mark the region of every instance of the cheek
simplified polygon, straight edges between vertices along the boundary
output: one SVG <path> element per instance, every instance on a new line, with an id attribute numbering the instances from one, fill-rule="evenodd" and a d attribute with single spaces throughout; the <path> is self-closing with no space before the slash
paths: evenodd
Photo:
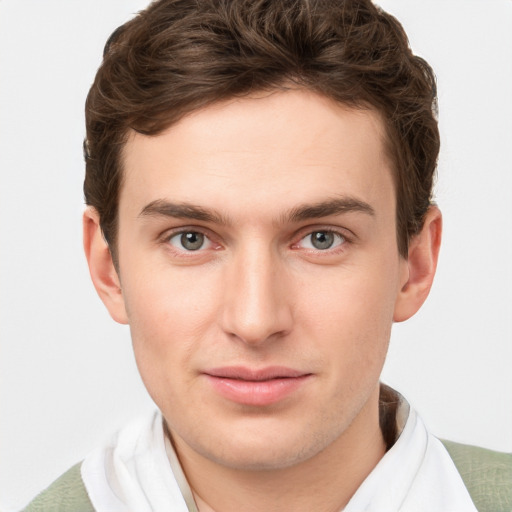
<path id="1" fill-rule="evenodd" d="M 192 385 L 195 376 L 192 370 L 190 362 L 195 350 L 195 342 L 200 336 L 198 324 L 190 310 L 179 307 L 179 303 L 152 301 L 133 303 L 132 311 L 137 311 L 136 315 L 130 315 L 130 329 L 135 360 L 142 380 L 149 394 L 155 403 L 163 410 L 169 407 L 173 408 L 180 403 L 180 396 Z"/>
<path id="2" fill-rule="evenodd" d="M 188 347 L 200 334 L 205 327 L 206 320 L 209 316 L 208 310 L 204 303 L 199 297 L 193 297 L 191 293 L 184 293 L 178 288 L 158 286 L 140 288 L 136 291 L 131 291 L 126 299 L 128 315 L 134 346 L 141 345 L 147 352 L 163 355 L 169 351 L 187 351 Z"/>
<path id="3" fill-rule="evenodd" d="M 347 269 L 333 269 L 327 279 L 312 278 L 303 288 L 301 311 L 298 316 L 304 319 L 308 337 L 321 346 L 333 365 L 342 366 L 347 373 L 353 373 L 355 368 L 374 367 L 380 369 L 386 354 L 390 336 L 396 293 L 396 265 L 362 265 L 358 268 L 354 267 Z"/>
<path id="4" fill-rule="evenodd" d="M 215 306 L 217 276 L 215 272 L 208 272 L 200 267 L 172 267 L 160 253 L 152 259 L 147 257 L 140 265 L 136 254 L 126 261 L 123 270 L 122 289 L 130 324 L 137 334 L 141 334 L 157 341 L 168 331 L 177 335 L 201 329 L 204 320 Z M 173 337 L 169 339 L 166 335 L 168 341 L 172 341 Z"/>
<path id="5" fill-rule="evenodd" d="M 142 378 L 152 397 L 157 403 L 161 388 L 172 392 L 173 387 L 184 384 L 193 377 L 191 361 L 202 340 L 207 339 L 215 316 L 215 293 L 207 291 L 213 286 L 206 286 L 203 280 L 190 276 L 183 276 L 183 272 L 177 271 L 171 272 L 167 269 L 160 269 L 153 267 L 151 272 L 139 272 L 136 279 L 126 279 L 123 283 L 123 293 L 128 315 L 135 358 Z"/>

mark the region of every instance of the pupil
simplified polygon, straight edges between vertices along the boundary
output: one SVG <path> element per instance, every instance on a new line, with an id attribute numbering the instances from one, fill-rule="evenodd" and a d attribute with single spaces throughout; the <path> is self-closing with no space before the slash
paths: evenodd
<path id="1" fill-rule="evenodd" d="M 320 249 L 328 249 L 333 245 L 334 241 L 334 237 L 333 233 L 325 232 L 314 232 L 312 235 L 312 244 L 315 248 Z"/>
<path id="2" fill-rule="evenodd" d="M 181 235 L 181 243 L 184 248 L 188 250 L 196 250 L 200 249 L 204 241 L 204 237 L 201 233 L 189 232 L 190 233 L 185 233 Z"/>

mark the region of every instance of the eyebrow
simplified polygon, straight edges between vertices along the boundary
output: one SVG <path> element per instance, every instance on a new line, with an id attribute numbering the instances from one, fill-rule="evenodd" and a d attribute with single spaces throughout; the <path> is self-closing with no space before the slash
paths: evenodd
<path id="1" fill-rule="evenodd" d="M 159 199 L 151 202 L 143 208 L 139 214 L 139 217 L 152 216 L 159 216 L 202 221 L 225 225 L 229 223 L 225 217 L 219 213 L 199 206 L 187 203 L 173 203 L 163 199 Z"/>
<path id="2" fill-rule="evenodd" d="M 375 216 L 375 210 L 371 205 L 361 200 L 351 197 L 342 197 L 311 204 L 304 204 L 293 208 L 281 216 L 281 223 L 292 222 L 299 222 L 311 219 L 319 218 L 353 212 L 360 212 L 371 216 Z M 201 221 L 224 225 L 230 224 L 229 219 L 217 211 L 204 208 L 200 206 L 188 203 L 175 203 L 162 199 L 158 199 L 147 204 L 141 211 L 138 217 L 155 216 L 168 217 Z"/>
<path id="3" fill-rule="evenodd" d="M 375 216 L 375 209 L 369 204 L 356 198 L 350 197 L 343 197 L 312 204 L 308 204 L 300 205 L 292 209 L 285 215 L 284 219 L 296 222 L 302 221 L 310 219 L 319 218 L 351 212 L 360 212 L 371 216 Z"/>

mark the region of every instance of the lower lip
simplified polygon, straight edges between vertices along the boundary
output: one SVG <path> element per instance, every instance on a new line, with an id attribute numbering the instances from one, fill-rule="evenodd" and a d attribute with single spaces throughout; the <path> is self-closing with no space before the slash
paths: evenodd
<path id="1" fill-rule="evenodd" d="M 255 406 L 262 406 L 274 404 L 288 397 L 298 390 L 311 375 L 306 375 L 297 377 L 285 378 L 278 378 L 261 381 L 251 381 L 234 379 L 207 375 L 208 380 L 216 392 L 224 397 L 239 404 Z"/>

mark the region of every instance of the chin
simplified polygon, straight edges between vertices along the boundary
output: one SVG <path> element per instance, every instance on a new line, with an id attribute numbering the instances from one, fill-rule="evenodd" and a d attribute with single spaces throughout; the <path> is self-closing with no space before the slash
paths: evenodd
<path id="1" fill-rule="evenodd" d="M 278 428 L 260 424 L 258 428 L 240 428 L 226 436 L 219 433 L 212 435 L 207 443 L 199 443 L 192 447 L 204 457 L 222 466 L 241 471 L 271 471 L 289 468 L 315 457 L 339 437 L 340 433 L 337 429 L 319 430 L 312 430 L 308 428 L 289 428 L 289 425 L 282 425 Z"/>
<path id="2" fill-rule="evenodd" d="M 273 471 L 285 469 L 292 467 L 306 460 L 316 453 L 316 450 L 305 450 L 301 447 L 294 446 L 292 447 L 269 447 L 268 445 L 264 447 L 254 447 L 251 449 L 239 449 L 230 451 L 227 457 L 223 454 L 210 453 L 205 455 L 218 464 L 239 471 L 249 471 L 253 472 L 264 471 Z"/>

